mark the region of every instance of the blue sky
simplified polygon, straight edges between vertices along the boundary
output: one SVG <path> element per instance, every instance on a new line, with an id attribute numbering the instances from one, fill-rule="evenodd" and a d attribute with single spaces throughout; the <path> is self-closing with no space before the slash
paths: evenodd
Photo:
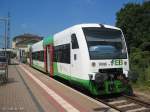
<path id="1" fill-rule="evenodd" d="M 128 2 L 140 3 L 144 0 L 0 0 L 0 17 L 7 16 L 8 11 L 10 12 L 11 18 L 11 30 L 10 34 L 11 38 L 18 35 L 26 33 L 36 34 L 41 36 L 45 36 L 52 35 L 55 33 L 60 31 L 70 26 L 81 23 L 103 23 L 113 25 L 115 25 L 116 17 L 116 12 Z M 0 22 L 0 37 L 3 35 L 4 31 L 2 22 Z"/>

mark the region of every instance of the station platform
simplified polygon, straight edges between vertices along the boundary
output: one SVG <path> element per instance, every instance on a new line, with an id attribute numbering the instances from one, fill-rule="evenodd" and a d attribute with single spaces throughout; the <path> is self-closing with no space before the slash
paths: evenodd
<path id="1" fill-rule="evenodd" d="M 19 64 L 15 62 L 11 64 L 13 65 L 9 65 L 8 72 L 8 83 L 4 84 L 0 84 L 0 112 L 52 112 L 105 112 L 103 111 L 111 112 L 115 112 L 117 111 L 95 100 L 64 84 L 35 69 L 30 67 L 30 66 L 23 64 Z"/>

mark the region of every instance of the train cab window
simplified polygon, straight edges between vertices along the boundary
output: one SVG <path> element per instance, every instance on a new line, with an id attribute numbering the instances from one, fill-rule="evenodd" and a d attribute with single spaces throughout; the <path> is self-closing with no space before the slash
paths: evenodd
<path id="1" fill-rule="evenodd" d="M 71 36 L 72 48 L 73 49 L 78 49 L 79 47 L 77 39 L 75 34 L 72 34 Z"/>

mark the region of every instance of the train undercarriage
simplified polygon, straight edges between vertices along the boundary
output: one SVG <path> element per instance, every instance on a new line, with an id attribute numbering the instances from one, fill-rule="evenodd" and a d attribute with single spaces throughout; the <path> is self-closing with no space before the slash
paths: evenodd
<path id="1" fill-rule="evenodd" d="M 133 95 L 133 91 L 128 79 L 123 73 L 123 70 L 120 68 L 114 68 L 116 69 L 112 68 L 114 69 L 99 69 L 99 72 L 95 74 L 95 80 L 91 80 L 96 89 L 97 89 L 98 93 L 103 94 L 108 94 L 119 93 L 123 93 L 129 95 Z"/>

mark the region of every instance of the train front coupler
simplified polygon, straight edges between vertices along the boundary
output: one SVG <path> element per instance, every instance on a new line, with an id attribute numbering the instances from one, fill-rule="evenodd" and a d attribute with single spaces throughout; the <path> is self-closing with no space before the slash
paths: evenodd
<path id="1" fill-rule="evenodd" d="M 101 95 L 101 93 L 104 94 L 108 94 L 121 92 L 120 91 L 119 85 L 121 85 L 120 81 L 118 81 L 114 78 L 116 78 L 115 75 L 116 74 L 104 72 L 102 73 L 103 72 L 98 72 L 93 75 L 92 74 L 90 75 L 89 76 L 89 80 L 90 78 L 91 82 L 93 82 L 97 89 L 100 93 Z"/>

